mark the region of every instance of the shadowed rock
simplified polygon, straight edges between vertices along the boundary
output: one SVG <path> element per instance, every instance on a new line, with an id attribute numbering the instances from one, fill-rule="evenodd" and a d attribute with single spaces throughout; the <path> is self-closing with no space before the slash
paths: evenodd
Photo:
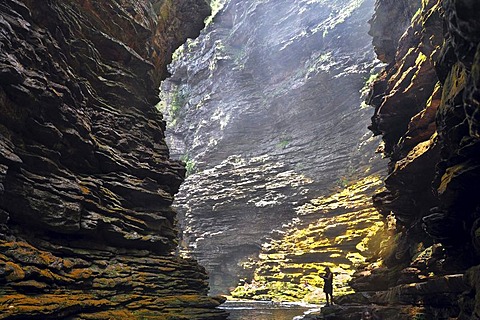
<path id="1" fill-rule="evenodd" d="M 147 317 L 202 319 L 223 319 L 224 313 L 213 308 L 220 302 L 208 297 L 205 270 L 192 261 L 172 256 L 177 240 L 175 213 L 170 206 L 185 174 L 185 168 L 177 161 L 170 160 L 164 137 L 165 124 L 161 115 L 154 107 L 158 100 L 156 87 L 167 75 L 166 66 L 174 50 L 189 37 L 197 36 L 210 9 L 204 1 L 95 1 L 25 1 L 7 0 L 0 3 L 0 151 L 0 274 L 2 319 L 58 318 L 83 319 L 139 319 Z"/>
<path id="2" fill-rule="evenodd" d="M 479 142 L 476 128 L 478 124 L 478 101 L 472 98 L 478 94 L 478 46 L 480 41 L 478 20 L 473 18 L 480 13 L 480 6 L 477 1 L 462 0 L 456 1 L 444 0 L 395 2 L 386 0 L 378 0 L 370 32 L 378 57 L 388 64 L 373 84 L 367 102 L 376 108 L 370 128 L 376 134 L 382 135 L 383 143 L 378 149 L 390 159 L 388 176 L 385 180 L 386 189 L 374 196 L 375 205 L 385 215 L 396 220 L 396 234 L 391 253 L 384 260 L 385 266 L 377 268 L 371 265 L 357 274 L 351 286 L 363 293 L 363 304 L 377 304 L 370 307 L 381 317 L 391 319 L 409 319 L 413 317 L 429 319 L 476 319 L 479 302 L 475 295 L 478 291 L 478 216 L 480 204 L 478 194 L 479 159 Z M 352 296 L 353 300 L 343 300 L 344 306 L 324 311 L 324 319 L 347 319 L 345 309 L 357 300 Z M 399 21 L 386 21 L 383 14 L 387 9 L 393 17 L 401 17 Z M 384 306 L 396 310 L 396 314 L 387 314 Z"/>

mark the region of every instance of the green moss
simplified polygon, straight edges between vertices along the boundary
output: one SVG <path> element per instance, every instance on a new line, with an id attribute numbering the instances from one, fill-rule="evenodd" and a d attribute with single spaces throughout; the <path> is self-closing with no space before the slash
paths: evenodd
<path id="1" fill-rule="evenodd" d="M 191 159 L 189 155 L 187 154 L 185 154 L 179 159 L 185 163 L 186 172 L 186 176 L 188 176 L 197 172 L 197 170 L 195 160 Z"/>
<path id="2" fill-rule="evenodd" d="M 285 149 L 289 144 L 291 142 L 287 139 L 283 139 L 278 143 L 277 144 L 277 148 L 281 149 Z"/>
<path id="3" fill-rule="evenodd" d="M 245 67 L 245 63 L 247 56 L 248 55 L 245 47 L 236 48 L 234 47 L 230 47 L 228 51 L 228 56 L 229 54 L 230 59 L 232 59 L 235 65 L 236 66 L 232 69 L 235 70 L 243 70 Z"/>
<path id="4" fill-rule="evenodd" d="M 172 11 L 172 5 L 171 0 L 166 0 L 168 1 L 158 2 L 153 5 L 155 11 L 159 12 L 159 17 L 164 21 L 168 21 L 169 18 Z"/>
<path id="5" fill-rule="evenodd" d="M 188 100 L 188 95 L 185 89 L 178 89 L 173 92 L 170 103 L 170 114 L 173 122 L 180 118 L 181 111 L 187 102 Z"/>
<path id="6" fill-rule="evenodd" d="M 347 177 L 343 176 L 338 179 L 337 184 L 340 187 L 345 188 L 347 187 L 349 183 L 349 179 Z"/>
<path id="7" fill-rule="evenodd" d="M 378 73 L 371 73 L 368 77 L 364 77 L 364 84 L 360 92 L 362 98 L 365 99 L 368 94 L 372 88 L 375 82 L 380 78 L 381 72 L 376 72 Z M 362 102 L 361 107 L 362 108 L 364 108 L 368 106 L 365 102 Z"/>
<path id="8" fill-rule="evenodd" d="M 207 25 L 211 23 L 216 14 L 222 9 L 225 3 L 225 0 L 211 0 L 210 3 L 211 11 L 212 11 L 210 16 L 205 20 L 205 24 Z"/>
<path id="9" fill-rule="evenodd" d="M 423 313 L 417 313 L 419 314 L 415 314 L 413 318 L 413 320 L 426 320 L 427 318 L 425 314 Z"/>
<path id="10" fill-rule="evenodd" d="M 459 94 L 459 92 L 465 88 L 467 81 L 467 73 L 465 67 L 460 63 L 456 63 L 452 68 L 450 73 L 443 85 L 442 100 L 442 104 L 448 102 Z"/>

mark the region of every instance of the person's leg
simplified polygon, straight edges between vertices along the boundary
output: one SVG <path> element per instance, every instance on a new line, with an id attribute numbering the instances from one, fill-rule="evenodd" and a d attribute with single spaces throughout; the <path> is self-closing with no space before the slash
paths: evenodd
<path id="1" fill-rule="evenodd" d="M 329 306 L 330 305 L 329 300 L 329 293 L 326 292 L 325 294 L 326 296 L 326 306 Z"/>

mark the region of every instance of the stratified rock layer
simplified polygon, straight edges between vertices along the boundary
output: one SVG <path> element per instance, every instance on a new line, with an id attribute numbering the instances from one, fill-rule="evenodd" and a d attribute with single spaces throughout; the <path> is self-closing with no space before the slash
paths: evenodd
<path id="1" fill-rule="evenodd" d="M 170 206 L 186 171 L 179 162 L 170 160 L 164 137 L 165 122 L 154 106 L 158 101 L 156 88 L 165 75 L 172 51 L 188 37 L 196 36 L 209 12 L 208 5 L 203 1 L 28 1 L 4 0 L 0 5 L 0 249 L 0 319 L 13 319 L 136 319 L 152 317 L 156 319 L 221 319 L 223 313 L 214 309 L 220 302 L 208 297 L 205 271 L 192 260 L 181 259 L 170 254 L 176 245 L 175 213 Z"/>
<path id="2" fill-rule="evenodd" d="M 479 98 L 480 42 L 480 2 L 468 0 L 392 1 L 378 0 L 371 30 L 375 49 L 380 59 L 388 64 L 373 84 L 368 102 L 375 107 L 371 128 L 374 133 L 382 135 L 383 144 L 379 149 L 390 159 L 388 176 L 385 181 L 386 190 L 373 197 L 378 209 L 396 220 L 395 244 L 382 269 L 369 267 L 358 274 L 352 286 L 363 294 L 362 303 L 376 303 L 375 312 L 381 317 L 391 319 L 480 319 L 480 302 L 478 293 L 480 288 L 478 264 L 480 260 L 479 240 L 480 184 Z M 349 314 L 344 307 L 324 311 L 324 319 L 354 319 L 360 316 L 361 308 L 353 308 Z M 383 14 L 388 11 L 395 17 L 403 17 L 402 21 L 387 20 Z M 358 295 L 350 297 L 343 302 L 358 302 Z"/>
<path id="3" fill-rule="evenodd" d="M 361 90 L 370 75 L 370 70 L 376 63 L 368 34 L 368 21 L 373 9 L 373 1 L 307 1 L 273 0 L 269 1 L 229 1 L 198 39 L 185 45 L 171 66 L 172 76 L 162 84 L 170 122 L 167 134 L 173 155 L 183 159 L 192 173 L 183 184 L 176 203 L 184 218 L 184 244 L 211 274 L 213 291 L 225 293 L 238 284 L 238 279 L 249 275 L 240 266 L 259 253 L 261 246 L 274 230 L 279 230 L 297 216 L 295 208 L 311 199 L 327 194 L 376 170 L 379 160 L 371 160 L 376 145 L 367 129 L 371 110 L 361 107 Z"/>
<path id="4" fill-rule="evenodd" d="M 378 176 L 369 176 L 328 196 L 313 199 L 308 203 L 297 208 L 298 219 L 284 227 L 280 233 L 262 245 L 262 249 L 258 261 L 252 260 L 249 267 L 254 270 L 254 276 L 232 292 L 233 298 L 263 300 L 298 301 L 318 303 L 326 300 L 322 289 L 324 281 L 321 277 L 325 272 L 325 267 L 329 267 L 335 275 L 333 280 L 335 297 L 353 292 L 352 288 L 348 284 L 357 267 L 368 259 L 375 260 L 388 245 L 388 227 L 372 204 L 371 196 L 383 184 Z"/>

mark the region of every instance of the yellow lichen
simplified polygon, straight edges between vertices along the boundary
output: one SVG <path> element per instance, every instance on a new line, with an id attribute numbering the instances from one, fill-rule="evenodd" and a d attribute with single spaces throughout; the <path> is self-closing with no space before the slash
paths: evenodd
<path id="1" fill-rule="evenodd" d="M 67 276 L 76 280 L 78 280 L 87 279 L 92 277 L 92 270 L 88 269 L 72 269 L 67 275 Z"/>
<path id="2" fill-rule="evenodd" d="M 81 192 L 83 195 L 87 195 L 91 193 L 91 191 L 86 187 L 82 185 L 79 186 Z"/>
<path id="3" fill-rule="evenodd" d="M 6 279 L 9 281 L 15 281 L 20 280 L 25 278 L 25 273 L 22 268 L 18 265 L 10 261 L 5 262 L 5 270 L 7 274 Z"/>
<path id="4" fill-rule="evenodd" d="M 98 298 L 92 295 L 79 292 L 72 292 L 72 294 L 39 294 L 34 296 L 21 294 L 13 295 L 6 295 L 0 296 L 0 306 L 6 306 L 2 311 L 2 316 L 9 317 L 16 317 L 27 314 L 35 316 L 36 314 L 40 318 L 46 315 L 53 315 L 58 314 L 61 310 L 77 306 L 84 308 L 114 306 L 107 300 Z"/>
<path id="5" fill-rule="evenodd" d="M 459 94 L 461 90 L 465 88 L 467 81 L 467 73 L 464 65 L 460 63 L 456 63 L 452 68 L 450 73 L 445 81 L 443 85 L 442 98 L 442 103 L 445 103 L 449 101 Z"/>
<path id="6" fill-rule="evenodd" d="M 457 177 L 462 174 L 466 171 L 472 168 L 472 166 L 466 163 L 462 163 L 464 164 L 459 164 L 452 167 L 447 168 L 446 172 L 443 175 L 441 179 L 441 183 L 438 189 L 439 194 L 443 194 L 447 189 L 450 183 Z"/>

